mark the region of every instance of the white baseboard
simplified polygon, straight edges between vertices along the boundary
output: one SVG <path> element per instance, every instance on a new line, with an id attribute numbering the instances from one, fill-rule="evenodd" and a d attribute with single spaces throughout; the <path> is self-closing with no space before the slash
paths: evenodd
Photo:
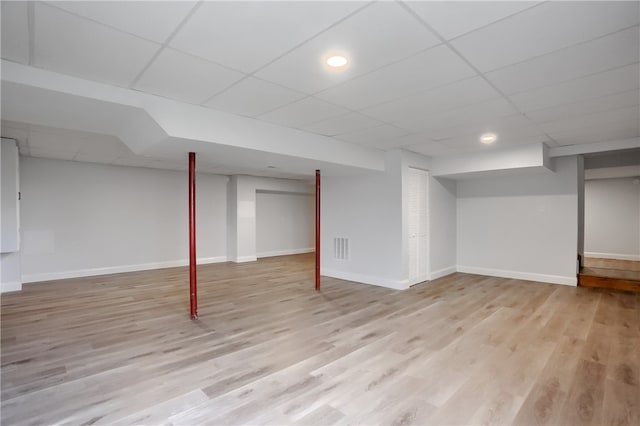
<path id="1" fill-rule="evenodd" d="M 372 276 L 361 274 L 342 271 L 324 268 L 321 268 L 321 275 L 344 280 L 367 284 L 374 285 L 399 290 L 405 290 L 409 288 L 409 284 L 407 280 L 399 281 L 381 277 Z"/>
<path id="2" fill-rule="evenodd" d="M 21 291 L 22 287 L 22 283 L 18 281 L 14 281 L 16 282 L 1 282 L 0 285 L 0 293 L 5 293 L 10 292 Z"/>
<path id="3" fill-rule="evenodd" d="M 252 262 L 257 260 L 257 257 L 255 256 L 241 256 L 239 257 L 231 258 L 227 259 L 232 262 L 237 263 Z"/>
<path id="4" fill-rule="evenodd" d="M 310 248 L 293 249 L 274 251 L 257 253 L 257 258 L 273 257 L 278 256 L 291 255 L 315 252 L 315 248 L 312 247 Z"/>
<path id="5" fill-rule="evenodd" d="M 431 274 L 430 279 L 433 280 L 452 274 L 456 272 L 457 272 L 457 270 L 456 266 L 452 266 L 431 272 Z"/>
<path id="6" fill-rule="evenodd" d="M 412 280 L 407 280 L 408 284 L 410 287 L 424 282 L 430 281 L 430 278 L 428 274 L 426 274 L 424 275 L 419 277 Z"/>
<path id="7" fill-rule="evenodd" d="M 189 265 L 189 260 L 184 260 L 168 261 L 131 265 L 127 265 L 66 271 L 48 273 L 32 274 L 23 275 L 22 278 L 23 283 L 46 281 L 73 278 L 102 275 L 118 273 L 140 271 L 185 266 Z M 218 263 L 227 261 L 226 255 L 217 257 L 201 258 L 196 259 L 198 264 L 203 264 Z"/>
<path id="8" fill-rule="evenodd" d="M 640 255 L 619 254 L 617 253 L 605 253 L 589 252 L 585 252 L 584 255 L 585 257 L 598 258 L 610 259 L 619 260 L 640 261 Z"/>
<path id="9" fill-rule="evenodd" d="M 496 269 L 484 268 L 459 265 L 456 268 L 458 272 L 506 278 L 532 281 L 565 285 L 572 286 L 577 286 L 577 277 L 573 276 L 561 276 L 522 272 Z"/>

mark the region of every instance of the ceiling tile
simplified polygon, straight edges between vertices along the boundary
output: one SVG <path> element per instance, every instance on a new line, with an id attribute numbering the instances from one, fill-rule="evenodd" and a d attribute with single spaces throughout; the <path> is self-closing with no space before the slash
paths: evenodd
<path id="1" fill-rule="evenodd" d="M 514 114 L 508 116 L 488 118 L 481 120 L 470 120 L 466 123 L 462 123 L 458 126 L 454 127 L 446 127 L 427 129 L 425 133 L 431 135 L 433 140 L 442 143 L 447 144 L 451 141 L 460 138 L 472 137 L 477 141 L 483 133 L 496 133 L 500 139 L 503 134 L 511 134 L 544 135 L 543 131 L 537 126 L 520 114 Z"/>
<path id="2" fill-rule="evenodd" d="M 1 22 L 0 26 L 1 36 L 1 54 L 2 58 L 26 64 L 29 60 L 29 39 L 27 17 L 27 2 L 7 1 L 0 2 L 0 12 Z"/>
<path id="3" fill-rule="evenodd" d="M 316 95 L 320 98 L 353 109 L 359 109 L 407 96 L 417 91 L 430 89 L 472 76 L 476 73 L 447 47 L 442 45 L 433 48 L 407 59 L 385 67 L 366 75 L 358 77 L 339 85 L 333 87 Z"/>
<path id="4" fill-rule="evenodd" d="M 452 110 L 434 114 L 423 117 L 421 121 L 416 121 L 412 123 L 410 128 L 417 132 L 422 132 L 428 134 L 435 140 L 451 136 L 458 133 L 464 129 L 471 127 L 485 129 L 483 131 L 491 131 L 491 127 L 497 125 L 496 123 L 504 123 L 506 117 L 512 117 L 511 121 L 517 121 L 517 124 L 525 123 L 530 124 L 528 120 L 517 112 L 506 100 L 501 98 L 475 104 Z"/>
<path id="5" fill-rule="evenodd" d="M 312 97 L 309 97 L 293 103 L 260 116 L 259 119 L 281 125 L 292 127 L 297 127 L 347 113 L 348 111 L 342 108 Z"/>
<path id="6" fill-rule="evenodd" d="M 483 79 L 479 77 L 472 77 L 449 85 L 417 93 L 417 94 L 362 110 L 362 113 L 405 128 L 422 128 L 424 120 L 431 115 L 500 97 L 500 94 Z"/>
<path id="7" fill-rule="evenodd" d="M 348 114 L 336 117 L 306 125 L 300 127 L 301 129 L 328 136 L 333 136 L 377 126 L 384 124 L 378 121 L 358 113 L 348 113 Z"/>
<path id="8" fill-rule="evenodd" d="M 429 141 L 427 142 L 421 142 L 414 145 L 404 146 L 403 149 L 420 154 L 430 156 L 440 156 L 459 153 L 463 151 L 457 148 L 449 147 L 437 142 Z"/>
<path id="9" fill-rule="evenodd" d="M 637 63 L 612 70 L 562 83 L 508 96 L 522 111 L 527 112 L 572 103 L 640 88 L 640 69 Z"/>
<path id="10" fill-rule="evenodd" d="M 499 89 L 508 94 L 519 92 L 558 83 L 576 78 L 635 63 L 640 60 L 640 28 L 636 26 L 629 29 L 585 43 L 577 45 L 523 62 L 486 74 L 487 78 L 493 82 Z"/>
<path id="11" fill-rule="evenodd" d="M 585 41 L 637 24 L 639 20 L 639 2 L 605 1 L 583 1 L 581 2 L 548 2 L 463 36 L 453 41 L 452 45 L 483 72 L 493 70 Z"/>
<path id="12" fill-rule="evenodd" d="M 484 145 L 479 140 L 482 132 L 474 131 L 457 135 L 448 139 L 439 141 L 440 143 L 450 147 L 462 150 L 468 150 L 483 149 L 484 147 L 501 148 L 518 145 L 548 142 L 549 138 L 544 133 L 534 126 L 524 126 L 516 128 L 502 128 L 498 126 L 491 129 L 497 136 L 497 141 L 490 145 Z"/>
<path id="13" fill-rule="evenodd" d="M 355 76 L 364 74 L 382 66 L 399 60 L 425 49 L 439 44 L 439 40 L 420 23 L 395 2 L 378 2 L 362 10 L 284 56 L 257 73 L 262 78 L 308 93 L 314 93 L 349 79 Z M 323 60 L 332 53 L 341 53 L 347 56 L 350 62 L 348 68 L 338 71 L 328 69 Z"/>
<path id="14" fill-rule="evenodd" d="M 404 135 L 392 141 L 394 147 L 399 147 L 403 148 L 407 146 L 434 143 L 434 142 L 428 135 L 422 134 L 417 134 L 413 133 L 413 134 Z"/>
<path id="15" fill-rule="evenodd" d="M 326 2 L 320 1 L 286 2 L 256 1 L 224 2 L 205 2 L 182 28 L 171 42 L 172 47 L 194 54 L 245 72 L 252 72 L 321 31 L 363 5 L 359 2 Z"/>
<path id="16" fill-rule="evenodd" d="M 199 104 L 244 77 L 244 74 L 231 70 L 199 58 L 171 49 L 166 47 L 143 74 L 134 87 L 139 90 L 186 102 Z"/>
<path id="17" fill-rule="evenodd" d="M 635 106 L 640 104 L 640 91 L 634 90 L 591 99 L 576 103 L 567 104 L 540 110 L 528 112 L 526 115 L 534 121 L 540 123 L 565 119 L 569 119 L 583 115 L 611 110 L 626 107 Z"/>
<path id="18" fill-rule="evenodd" d="M 121 86 L 128 86 L 160 47 L 157 44 L 140 39 L 42 4 L 35 3 L 35 51 L 34 62 L 36 66 L 92 80 L 110 83 Z"/>
<path id="19" fill-rule="evenodd" d="M 559 133 L 555 133 L 551 135 L 560 145 L 568 145 L 592 143 L 611 141 L 630 138 L 640 137 L 640 130 L 637 122 L 630 120 L 613 122 L 595 127 L 581 128 Z"/>
<path id="20" fill-rule="evenodd" d="M 540 2 L 526 1 L 411 1 L 406 4 L 412 9 L 437 32 L 445 38 L 449 40 L 531 7 Z"/>
<path id="21" fill-rule="evenodd" d="M 102 23 L 123 31 L 163 44 L 197 2 L 193 1 L 54 1 L 49 3 L 73 13 Z"/>
<path id="22" fill-rule="evenodd" d="M 348 133 L 335 137 L 338 139 L 371 147 L 383 149 L 394 146 L 392 142 L 409 133 L 410 132 L 388 124 L 384 124 L 375 127 Z"/>
<path id="23" fill-rule="evenodd" d="M 640 126 L 640 108 L 637 106 L 623 108 L 590 114 L 568 119 L 548 122 L 540 124 L 540 127 L 550 134 L 555 134 L 567 131 L 584 129 L 591 127 L 600 127 L 617 122 L 624 122 L 635 123 L 636 126 Z"/>
<path id="24" fill-rule="evenodd" d="M 211 107 L 227 112 L 252 117 L 260 115 L 307 96 L 306 95 L 260 79 L 249 77 L 232 86 L 209 101 L 205 105 Z"/>

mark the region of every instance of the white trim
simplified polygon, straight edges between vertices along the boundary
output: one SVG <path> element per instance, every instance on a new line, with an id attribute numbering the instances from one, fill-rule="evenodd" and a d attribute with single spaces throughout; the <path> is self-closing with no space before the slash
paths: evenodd
<path id="1" fill-rule="evenodd" d="M 585 252 L 584 255 L 585 257 L 600 258 L 606 259 L 623 260 L 636 261 L 640 261 L 640 255 L 619 254 L 617 253 L 605 253 L 589 252 Z"/>
<path id="2" fill-rule="evenodd" d="M 190 263 L 186 260 L 166 261 L 132 265 L 126 265 L 107 267 L 55 272 L 23 275 L 22 278 L 23 283 L 46 281 L 73 278 L 128 272 L 140 271 L 175 267 L 186 266 Z M 205 264 L 227 262 L 226 256 L 220 256 L 218 257 L 200 258 L 196 259 L 198 264 Z"/>
<path id="3" fill-rule="evenodd" d="M 240 263 L 257 261 L 257 257 L 255 256 L 239 256 L 241 257 L 231 258 L 228 260 L 235 263 Z"/>
<path id="4" fill-rule="evenodd" d="M 451 267 L 444 268 L 436 271 L 432 271 L 431 274 L 430 279 L 433 280 L 452 274 L 456 272 L 457 272 L 457 270 L 456 266 L 449 266 Z"/>
<path id="5" fill-rule="evenodd" d="M 409 284 L 410 287 L 424 282 L 430 281 L 430 279 L 429 274 L 425 274 L 423 275 L 418 277 L 413 280 L 407 280 Z"/>
<path id="6" fill-rule="evenodd" d="M 315 247 L 310 247 L 312 248 L 291 249 L 274 251 L 257 253 L 257 258 L 274 257 L 276 256 L 291 255 L 315 252 Z"/>
<path id="7" fill-rule="evenodd" d="M 18 281 L 15 281 L 11 282 L 4 282 L 0 283 L 0 293 L 5 293 L 10 292 L 21 291 L 22 289 L 22 283 Z"/>
<path id="8" fill-rule="evenodd" d="M 409 288 L 408 280 L 404 280 L 400 281 L 387 278 L 366 275 L 330 269 L 321 268 L 321 273 L 322 275 L 334 278 L 361 283 L 379 286 L 399 290 L 405 290 Z"/>
<path id="9" fill-rule="evenodd" d="M 565 285 L 572 286 L 577 286 L 577 276 L 561 276 L 524 272 L 485 268 L 458 265 L 456 268 L 458 272 L 506 278 L 532 281 Z"/>

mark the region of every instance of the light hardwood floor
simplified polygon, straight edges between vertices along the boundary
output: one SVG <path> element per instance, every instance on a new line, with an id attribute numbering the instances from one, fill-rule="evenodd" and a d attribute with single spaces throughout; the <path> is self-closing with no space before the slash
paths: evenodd
<path id="1" fill-rule="evenodd" d="M 188 316 L 188 276 L 186 267 L 26 285 L 22 293 L 2 296 L 2 425 L 46 424 L 485 424 L 640 425 L 640 295 L 461 274 L 455 274 L 402 292 L 323 277 L 321 294 L 313 290 L 313 256 L 302 255 L 262 260 L 256 263 L 207 265 L 199 267 L 199 320 L 193 323 Z"/>

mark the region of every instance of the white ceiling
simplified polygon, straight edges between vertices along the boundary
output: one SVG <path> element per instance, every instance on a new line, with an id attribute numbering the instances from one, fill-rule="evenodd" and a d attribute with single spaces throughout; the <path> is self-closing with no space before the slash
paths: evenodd
<path id="1" fill-rule="evenodd" d="M 355 2 L 351 1 L 249 2 L 2 2 L 2 59 L 153 94 L 383 150 L 402 148 L 433 156 L 487 149 L 478 143 L 479 134 L 490 131 L 499 135 L 495 148 L 540 142 L 553 146 L 598 142 L 640 136 L 640 32 L 640 3 L 635 1 L 511 2 Z M 148 166 L 153 160 L 132 159 L 113 148 L 105 148 L 104 153 L 86 152 L 71 143 L 59 142 L 61 158 L 90 159 Z M 345 52 L 351 64 L 344 72 L 327 71 L 322 63 L 323 57 L 330 52 Z M 30 131 L 28 152 L 38 156 L 38 129 Z"/>
<path id="2" fill-rule="evenodd" d="M 135 154 L 122 142 L 116 137 L 96 133 L 34 125 L 2 120 L 1 132 L 3 137 L 14 139 L 18 142 L 20 154 L 26 156 L 95 163 L 171 170 L 186 171 L 188 167 L 187 156 L 180 152 L 176 155 L 158 156 L 148 156 Z M 224 164 L 214 164 L 197 158 L 197 172 L 223 175 L 242 174 L 267 176 L 272 177 L 294 179 L 307 179 L 306 175 L 283 171 L 279 167 L 266 169 L 262 162 L 253 161 L 249 164 L 241 159 L 231 162 L 227 156 Z M 175 159 L 181 155 L 183 159 Z"/>

